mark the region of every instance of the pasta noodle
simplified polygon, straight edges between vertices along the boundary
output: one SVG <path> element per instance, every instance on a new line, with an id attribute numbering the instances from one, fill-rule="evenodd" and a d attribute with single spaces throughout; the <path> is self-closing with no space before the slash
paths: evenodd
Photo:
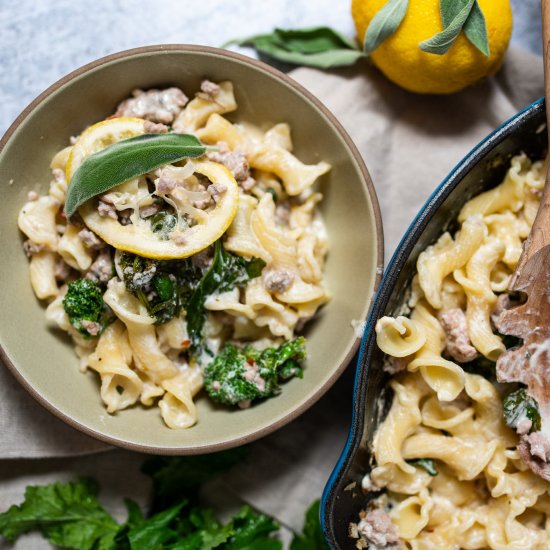
<path id="1" fill-rule="evenodd" d="M 542 549 L 548 547 L 550 532 L 550 483 L 537 476 L 529 467 L 518 450 L 518 434 L 506 425 L 503 407 L 503 386 L 495 384 L 494 374 L 483 375 L 483 364 L 495 361 L 506 348 L 493 323 L 498 312 L 499 294 L 505 291 L 536 213 L 538 193 L 544 182 L 544 162 L 532 162 L 523 154 L 513 158 L 504 181 L 496 187 L 475 197 L 465 204 L 460 213 L 461 229 L 453 236 L 447 232 L 419 255 L 409 306 L 410 316 L 382 317 L 376 325 L 378 347 L 389 357 L 385 368 L 394 375 L 390 382 L 393 396 L 388 414 L 375 433 L 372 445 L 375 465 L 361 484 L 366 491 L 385 491 L 371 502 L 349 532 L 357 539 L 357 548 L 369 547 L 383 535 L 387 548 L 436 549 Z M 536 429 L 530 421 L 527 429 Z"/>
<path id="2" fill-rule="evenodd" d="M 222 351 L 235 342 L 243 349 L 277 348 L 296 338 L 296 332 L 331 298 L 322 278 L 329 240 L 317 206 L 324 196 L 313 187 L 317 179 L 331 168 L 327 163 L 305 164 L 292 153 L 291 127 L 283 122 L 266 129 L 227 120 L 224 115 L 238 109 L 232 82 L 215 83 L 205 80 L 190 102 L 180 89 L 134 91 L 107 120 L 91 127 L 53 156 L 48 194 L 40 196 L 32 190 L 18 216 L 18 226 L 27 239 L 23 247 L 29 258 L 31 287 L 39 299 L 48 301 L 45 318 L 72 337 L 82 370 L 90 369 L 101 378 L 100 396 L 110 415 L 129 407 L 158 405 L 163 422 L 172 429 L 190 428 L 199 420 L 195 399 L 205 384 L 204 372 Z M 68 220 L 63 206 L 71 189 L 68 184 L 82 160 L 123 138 L 163 132 L 191 133 L 209 146 L 202 158 L 182 160 L 134 177 L 80 205 L 79 213 Z M 182 245 L 182 240 L 195 237 L 200 226 L 209 226 L 229 190 L 217 179 L 220 173 L 236 187 L 235 212 L 218 235 L 189 257 L 141 254 L 140 241 L 132 249 L 112 244 L 107 235 L 128 234 L 151 235 L 155 243 L 167 241 Z M 91 309 L 98 306 L 99 316 L 77 316 L 71 304 L 76 301 Z M 266 382 L 247 371 L 247 381 L 259 386 Z M 116 126 L 118 134 L 108 134 L 109 123 Z M 286 360 L 298 361 L 298 355 L 287 355 Z M 246 399 L 234 404 L 247 407 Z"/>

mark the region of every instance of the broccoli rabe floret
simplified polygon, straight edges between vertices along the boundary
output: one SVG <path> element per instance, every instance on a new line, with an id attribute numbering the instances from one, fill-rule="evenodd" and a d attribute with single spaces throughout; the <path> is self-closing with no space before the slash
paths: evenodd
<path id="1" fill-rule="evenodd" d="M 213 400 L 227 405 L 247 405 L 254 400 L 274 396 L 280 392 L 279 381 L 295 376 L 302 377 L 304 372 L 298 362 L 305 358 L 305 340 L 302 336 L 292 341 L 288 341 L 276 348 L 269 348 L 262 350 L 257 350 L 248 345 L 242 349 L 228 342 L 212 362 L 206 368 L 204 374 L 205 387 L 208 394 Z"/>
<path id="2" fill-rule="evenodd" d="M 146 308 L 150 316 L 155 319 L 155 324 L 162 324 L 180 315 L 184 304 L 202 276 L 202 271 L 198 268 L 194 267 L 190 259 L 170 261 L 154 260 L 123 252 L 120 256 L 119 262 L 125 285 L 128 291 L 135 295 Z"/>
<path id="3" fill-rule="evenodd" d="M 110 318 L 107 314 L 108 311 L 103 299 L 103 291 L 98 282 L 87 279 L 80 279 L 68 283 L 68 288 L 63 300 L 63 306 L 69 318 L 70 323 L 86 338 L 96 337 L 100 335 L 106 325 L 110 322 Z"/>
<path id="4" fill-rule="evenodd" d="M 527 393 L 527 389 L 522 387 L 508 394 L 503 401 L 504 418 L 507 425 L 515 430 L 522 420 L 529 420 L 531 424 L 530 432 L 540 431 L 541 427 L 541 419 L 537 401 Z"/>

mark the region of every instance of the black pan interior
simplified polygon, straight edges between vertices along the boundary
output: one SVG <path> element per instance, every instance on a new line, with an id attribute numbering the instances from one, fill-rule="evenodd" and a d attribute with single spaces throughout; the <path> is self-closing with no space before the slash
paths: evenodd
<path id="1" fill-rule="evenodd" d="M 325 489 L 321 512 L 324 531 L 330 545 L 336 549 L 355 548 L 355 542 L 347 536 L 349 523 L 357 520 L 359 512 L 364 508 L 368 498 L 361 490 L 361 480 L 371 467 L 370 443 L 378 425 L 385 415 L 387 376 L 382 370 L 383 355 L 375 344 L 374 326 L 378 317 L 397 314 L 414 273 L 417 259 L 420 252 L 435 241 L 444 230 L 451 228 L 463 204 L 472 197 L 501 183 L 512 156 L 523 151 L 531 158 L 538 159 L 545 154 L 547 147 L 546 119 L 544 100 L 533 104 L 507 122 L 476 147 L 451 173 L 423 207 L 400 244 L 386 271 L 371 310 L 357 365 L 352 423 L 346 447 Z"/>

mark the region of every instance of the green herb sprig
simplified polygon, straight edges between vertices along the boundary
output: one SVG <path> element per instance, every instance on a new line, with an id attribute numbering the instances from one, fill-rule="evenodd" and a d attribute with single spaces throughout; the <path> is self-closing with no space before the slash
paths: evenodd
<path id="1" fill-rule="evenodd" d="M 169 133 L 167 134 L 145 134 L 119 141 L 86 158 L 71 178 L 65 202 L 65 212 L 68 218 L 72 217 L 80 206 L 90 199 L 134 178 L 152 171 L 164 165 L 173 163 L 188 158 L 196 158 L 204 155 L 207 149 L 195 136 L 187 134 Z"/>
<path id="2" fill-rule="evenodd" d="M 0 515 L 0 536 L 11 542 L 27 532 L 36 531 L 56 547 L 78 550 L 150 550 L 154 549 L 173 550 L 282 550 L 282 542 L 276 537 L 279 526 L 274 519 L 246 505 L 225 523 L 219 521 L 213 511 L 200 503 L 199 486 L 244 459 L 247 448 L 233 450 L 200 457 L 154 457 L 144 463 L 142 471 L 153 478 L 153 500 L 150 512 L 146 515 L 134 501 L 126 500 L 127 520 L 121 525 L 105 510 L 98 499 L 99 487 L 96 481 L 86 478 L 73 482 L 26 487 L 24 502 L 14 505 Z M 289 550 L 324 550 L 328 548 L 324 540 L 319 520 L 319 501 L 315 501 L 306 513 L 303 533 L 295 534 Z"/>
<path id="3" fill-rule="evenodd" d="M 375 51 L 381 44 L 399 28 L 407 13 L 410 0 L 387 0 L 370 22 L 364 37 L 362 46 L 338 32 L 328 27 L 318 27 L 299 29 L 284 29 L 276 28 L 273 32 L 229 41 L 223 47 L 231 45 L 251 46 L 259 53 L 272 59 L 286 63 L 324 68 L 331 68 L 351 65 Z M 484 55 L 489 56 L 490 52 L 485 18 L 477 0 L 440 0 L 440 10 L 443 30 L 430 38 L 419 43 L 419 48 L 426 52 L 439 55 L 447 53 L 460 33 L 464 32 L 468 40 Z"/>
<path id="4" fill-rule="evenodd" d="M 462 30 L 470 42 L 486 56 L 490 53 L 485 19 L 477 0 L 440 0 L 440 9 L 444 30 L 427 40 L 420 43 L 420 47 L 423 51 L 441 55 L 446 54 Z"/>
<path id="5" fill-rule="evenodd" d="M 223 48 L 231 45 L 250 46 L 260 53 L 276 60 L 292 64 L 312 66 L 320 68 L 327 68 L 351 65 L 364 56 L 355 42 L 338 32 L 328 27 L 315 27 L 302 29 L 288 30 L 276 28 L 272 33 L 257 35 L 242 39 L 237 39 L 224 43 Z"/>

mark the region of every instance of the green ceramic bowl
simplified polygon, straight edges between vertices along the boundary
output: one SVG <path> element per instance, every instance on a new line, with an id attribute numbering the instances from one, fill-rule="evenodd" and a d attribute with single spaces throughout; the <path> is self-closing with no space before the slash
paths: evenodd
<path id="1" fill-rule="evenodd" d="M 36 400 L 64 421 L 89 435 L 112 444 L 146 452 L 173 454 L 197 454 L 243 444 L 265 435 L 291 421 L 318 400 L 338 378 L 357 349 L 358 339 L 351 320 L 364 320 L 381 271 L 383 251 L 382 225 L 375 191 L 359 153 L 337 120 L 320 102 L 290 78 L 264 64 L 227 51 L 187 45 L 163 45 L 136 49 L 105 57 L 69 74 L 40 95 L 15 121 L 0 143 L 0 180 L 4 189 L 0 209 L 2 304 L 0 339 L 2 361 Z M 54 153 L 68 144 L 70 136 L 78 134 L 88 125 L 104 118 L 134 89 L 175 85 L 192 95 L 205 77 L 215 81 L 229 79 L 234 83 L 238 109 L 233 118 L 262 125 L 284 121 L 290 123 L 297 156 L 305 162 L 327 161 L 334 167 L 319 185 L 325 196 L 322 207 L 330 237 L 330 249 L 325 278 L 334 298 L 306 328 L 308 356 L 305 377 L 286 382 L 280 395 L 245 410 L 231 410 L 215 406 L 204 394 L 197 396 L 199 423 L 189 430 L 171 430 L 163 424 L 158 408 L 137 406 L 109 416 L 99 397 L 99 377 L 93 372 L 81 374 L 71 343 L 57 330 L 48 326 L 44 314 L 44 305 L 35 298 L 29 283 L 28 263 L 21 245 L 23 240 L 15 220 L 29 190 L 46 193 L 50 178 L 49 163 Z"/>

